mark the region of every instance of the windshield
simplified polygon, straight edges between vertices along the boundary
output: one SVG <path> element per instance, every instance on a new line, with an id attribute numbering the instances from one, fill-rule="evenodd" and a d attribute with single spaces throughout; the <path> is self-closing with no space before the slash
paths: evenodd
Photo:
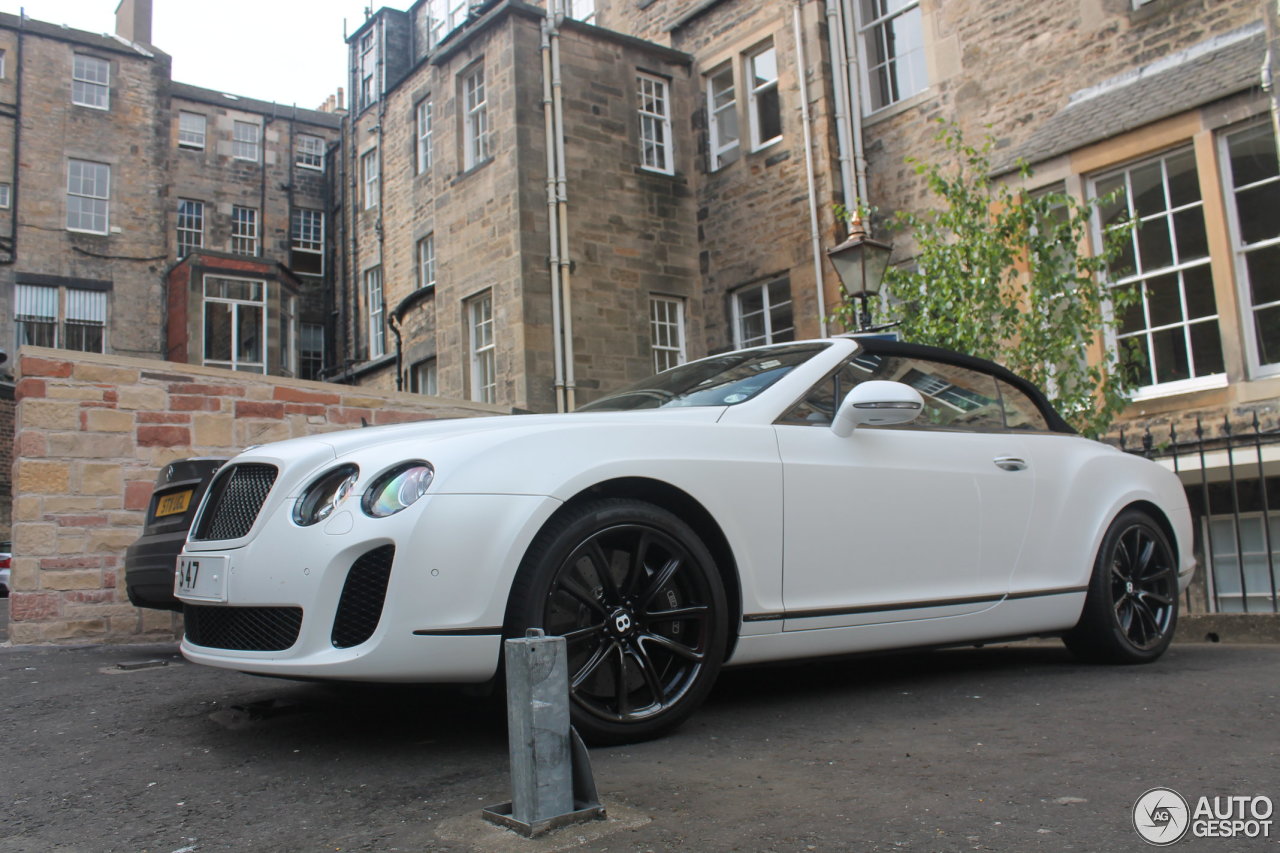
<path id="1" fill-rule="evenodd" d="M 723 406 L 739 404 L 753 398 L 805 361 L 825 348 L 828 344 L 820 343 L 755 349 L 725 354 L 704 359 L 668 370 L 581 407 L 577 411 L 619 411 L 654 408 Z"/>

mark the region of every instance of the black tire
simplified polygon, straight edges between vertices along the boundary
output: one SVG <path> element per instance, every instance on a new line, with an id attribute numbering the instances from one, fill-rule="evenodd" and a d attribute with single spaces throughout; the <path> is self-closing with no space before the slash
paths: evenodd
<path id="1" fill-rule="evenodd" d="M 604 745 L 641 741 L 665 734 L 683 722 L 704 701 L 717 675 L 725 653 L 728 621 L 723 585 L 711 555 L 692 529 L 672 513 L 649 503 L 624 499 L 601 499 L 573 507 L 551 521 L 533 541 L 513 584 L 505 622 L 507 635 L 519 637 L 531 626 L 567 639 L 572 723 L 587 742 Z"/>
<path id="2" fill-rule="evenodd" d="M 1178 616 L 1178 578 L 1174 552 L 1164 531 L 1148 514 L 1139 510 L 1125 510 L 1114 520 L 1103 539 L 1094 567 L 1080 622 L 1063 639 L 1068 648 L 1082 659 L 1098 662 L 1127 664 L 1152 662 L 1162 655 L 1172 640 Z"/>

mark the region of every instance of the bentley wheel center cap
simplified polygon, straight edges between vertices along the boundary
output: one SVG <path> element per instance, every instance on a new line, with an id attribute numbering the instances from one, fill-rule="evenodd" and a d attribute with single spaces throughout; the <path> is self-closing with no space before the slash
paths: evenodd
<path id="1" fill-rule="evenodd" d="M 624 636 L 630 632 L 634 625 L 634 621 L 630 612 L 624 609 L 618 609 L 612 614 L 611 618 L 612 630 L 618 636 Z"/>

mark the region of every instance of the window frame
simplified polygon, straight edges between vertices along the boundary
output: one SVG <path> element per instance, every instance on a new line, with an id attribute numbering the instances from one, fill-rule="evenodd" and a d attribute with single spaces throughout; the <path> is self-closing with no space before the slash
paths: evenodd
<path id="1" fill-rule="evenodd" d="M 369 210 L 380 205 L 380 162 L 379 149 L 375 147 L 361 154 L 361 164 L 362 210 Z"/>
<path id="2" fill-rule="evenodd" d="M 771 40 L 746 53 L 743 58 L 744 67 L 743 82 L 746 89 L 748 120 L 752 152 L 758 151 L 780 142 L 783 138 L 781 108 L 781 93 L 779 84 L 778 51 Z M 775 136 L 761 139 L 761 97 L 771 91 L 775 94 L 778 110 L 778 132 Z M 755 60 L 767 53 L 773 53 L 774 78 L 759 86 L 755 86 Z"/>
<path id="3" fill-rule="evenodd" d="M 220 272 L 206 272 L 202 278 L 201 303 L 201 361 L 203 365 L 223 368 L 239 372 L 269 373 L 268 366 L 270 351 L 269 337 L 270 321 L 270 311 L 267 280 L 224 274 Z M 232 357 L 228 360 L 209 358 L 208 307 L 210 303 L 229 305 L 230 339 L 230 351 Z M 241 360 L 239 343 L 240 327 L 239 316 L 242 310 L 260 309 L 259 332 L 260 336 L 259 351 L 260 361 Z M 257 300 L 234 297 L 209 295 L 209 284 L 210 280 L 246 282 L 260 286 L 261 298 Z M 248 366 L 260 367 L 260 370 L 243 370 Z"/>
<path id="4" fill-rule="evenodd" d="M 795 303 L 788 276 L 778 276 L 736 288 L 731 295 L 734 349 L 773 344 L 794 342 L 795 338 Z M 752 316 L 757 312 L 743 313 L 742 298 L 753 291 L 759 291 L 762 295 L 763 336 L 747 339 L 744 333 L 743 322 L 746 317 Z M 791 312 L 791 325 L 776 332 L 773 329 L 773 309 L 789 307 Z M 787 297 L 786 301 L 771 302 L 769 291 L 771 286 L 780 282 L 785 283 L 787 290 Z M 790 339 L 778 339 L 775 334 L 791 334 Z"/>
<path id="5" fill-rule="evenodd" d="M 671 118 L 671 85 L 668 79 L 647 72 L 636 71 L 637 114 L 640 168 L 653 173 L 675 175 L 674 157 L 675 151 Z M 661 104 L 662 113 L 645 108 L 648 101 L 656 101 Z M 650 162 L 651 151 L 655 155 L 652 159 L 662 162 Z M 652 91 L 646 91 L 646 84 L 652 87 Z"/>
<path id="6" fill-rule="evenodd" d="M 314 381 L 320 381 L 324 371 L 325 341 L 325 327 L 323 323 L 311 323 L 301 322 L 299 326 L 298 361 L 298 368 L 297 373 L 299 378 Z M 318 348 L 311 348 L 308 344 L 312 342 L 308 338 L 313 338 L 318 334 Z M 315 367 L 314 372 L 311 368 L 314 362 Z"/>
<path id="7" fill-rule="evenodd" d="M 255 122 L 249 122 L 238 120 L 233 120 L 232 137 L 232 153 L 233 159 L 256 163 L 260 162 L 261 153 L 262 131 L 261 125 Z M 242 135 L 242 131 L 246 131 L 246 135 Z M 250 129 L 252 133 L 247 133 Z"/>
<path id="8" fill-rule="evenodd" d="M 325 214 L 323 210 L 310 208 L 294 207 L 290 215 L 290 268 L 301 275 L 324 275 L 325 267 Z M 314 272 L 299 270 L 293 260 L 292 254 L 297 252 L 318 256 L 319 263 L 318 271 Z M 304 224 L 307 220 L 311 220 L 309 228 Z"/>
<path id="9" fill-rule="evenodd" d="M 257 208 L 238 205 L 233 205 L 232 210 L 229 249 L 230 253 L 255 257 L 259 255 L 260 243 L 259 212 Z M 251 251 L 245 251 L 246 246 Z"/>
<path id="10" fill-rule="evenodd" d="M 734 62 L 726 62 L 708 72 L 704 77 L 704 94 L 706 101 L 708 128 L 708 143 L 709 171 L 716 171 L 727 166 L 739 158 L 742 144 L 740 118 L 738 114 L 738 87 Z M 727 90 L 729 99 L 724 105 L 716 107 L 716 80 L 728 74 L 729 85 Z M 735 127 L 735 137 L 729 142 L 722 141 L 721 124 L 721 117 L 725 114 L 733 115 Z M 721 89 L 718 93 L 724 93 L 726 89 Z"/>
<path id="11" fill-rule="evenodd" d="M 415 252 L 417 279 L 417 289 L 427 289 L 436 287 L 437 275 L 436 256 L 434 242 L 434 232 L 430 232 L 418 240 L 415 247 Z"/>
<path id="12" fill-rule="evenodd" d="M 107 350 L 107 324 L 108 304 L 107 291 L 65 286 L 16 283 L 14 289 L 12 320 L 14 324 L 15 341 L 19 347 L 25 344 L 23 330 L 25 325 L 38 323 L 46 327 L 52 339 L 48 344 L 35 343 L 30 345 L 47 345 L 53 348 L 82 352 L 106 354 Z M 41 301 L 52 302 L 52 314 L 18 314 L 18 308 L 24 291 L 47 291 L 50 298 Z M 71 345 L 72 329 L 96 329 L 96 348 Z M 73 300 L 82 311 L 87 304 L 97 316 L 89 318 L 83 317 L 72 318 Z M 71 294 L 81 294 L 78 299 Z M 33 318 L 26 321 L 22 317 Z"/>
<path id="13" fill-rule="evenodd" d="M 414 118 L 415 122 L 415 175 L 421 175 L 429 171 L 432 165 L 433 145 L 432 129 L 433 117 L 433 108 L 431 99 L 427 97 L 419 101 L 415 106 Z"/>
<path id="14" fill-rule="evenodd" d="M 110 199 L 111 165 L 92 161 L 68 158 L 67 179 L 67 203 L 66 230 L 81 233 L 104 235 L 110 235 Z M 76 164 L 95 167 L 95 176 L 91 179 L 95 189 L 100 177 L 105 176 L 105 188 L 102 195 L 96 195 L 89 192 L 75 192 L 72 188 L 72 167 Z M 73 210 L 72 199 L 85 200 L 91 203 L 101 202 L 101 212 L 99 213 L 97 204 L 91 204 L 88 216 L 95 220 L 100 214 L 103 221 L 102 229 L 87 228 L 72 224 Z M 82 205 L 87 202 L 77 201 L 75 205 L 77 218 L 86 215 Z M 84 189 L 85 178 L 82 171 L 80 182 L 80 189 Z M 98 174 L 97 169 L 106 170 Z"/>
<path id="15" fill-rule="evenodd" d="M 0 209 L 10 209 L 12 205 L 12 185 L 8 182 L 0 182 Z"/>
<path id="16" fill-rule="evenodd" d="M 298 133 L 295 140 L 295 165 L 302 168 L 323 172 L 326 143 L 324 138 L 313 134 Z"/>
<path id="17" fill-rule="evenodd" d="M 1239 187 L 1235 185 L 1231 162 L 1229 140 L 1232 136 L 1253 132 L 1264 127 L 1271 130 L 1273 146 L 1276 142 L 1275 126 L 1265 115 L 1242 123 L 1225 128 L 1215 135 L 1228 236 L 1237 291 L 1247 372 L 1250 378 L 1266 378 L 1280 375 L 1280 361 L 1263 363 L 1258 342 L 1259 331 L 1256 313 L 1267 308 L 1280 308 L 1280 299 L 1258 305 L 1253 302 L 1247 256 L 1256 251 L 1271 249 L 1280 250 L 1280 234 L 1246 245 L 1236 202 L 1237 193 L 1280 183 L 1280 174 Z"/>
<path id="18" fill-rule="evenodd" d="M 204 237 L 205 203 L 201 200 L 180 198 L 177 210 L 175 246 L 177 256 L 180 260 L 195 250 L 204 248 Z M 197 223 L 198 227 L 190 227 L 193 221 Z M 189 235 L 195 235 L 194 243 Z M 188 227 L 183 227 L 185 221 Z"/>
<path id="19" fill-rule="evenodd" d="M 471 401 L 485 403 L 496 403 L 496 348 L 495 319 L 493 308 L 493 290 L 488 290 L 469 299 L 466 304 L 470 385 L 469 392 Z"/>
<path id="20" fill-rule="evenodd" d="M 437 357 L 433 356 L 421 360 L 411 365 L 409 372 L 409 386 L 410 392 L 430 396 L 438 396 L 438 362 Z"/>
<path id="21" fill-rule="evenodd" d="M 104 111 L 110 110 L 111 61 L 93 55 L 77 52 L 73 54 L 72 73 L 71 104 Z M 105 80 L 94 79 L 93 77 L 83 76 L 80 64 L 82 60 L 86 67 L 92 65 L 105 70 Z M 89 92 L 97 92 L 101 97 L 100 103 L 79 99 Z"/>
<path id="22" fill-rule="evenodd" d="M 386 353 L 385 296 L 383 288 L 382 268 L 380 264 L 365 270 L 363 275 L 368 321 L 367 331 L 369 336 L 368 359 L 372 360 L 383 357 Z"/>
<path id="23" fill-rule="evenodd" d="M 460 83 L 462 96 L 461 103 L 464 115 L 463 124 L 463 171 L 469 171 L 487 162 L 491 157 L 489 139 L 491 131 L 489 124 L 486 83 L 483 63 L 478 63 L 463 72 Z"/>
<path id="24" fill-rule="evenodd" d="M 191 150 L 205 150 L 207 143 L 207 118 L 205 114 L 180 109 L 179 115 L 177 144 L 179 148 L 185 148 Z M 193 139 L 184 139 L 184 134 L 195 138 L 197 131 L 183 127 L 184 121 L 189 118 L 199 120 L 198 142 Z"/>
<path id="25" fill-rule="evenodd" d="M 1223 314 L 1214 292 L 1211 249 L 1200 162 L 1193 145 L 1188 142 L 1143 157 L 1101 170 L 1087 177 L 1086 184 L 1091 198 L 1099 198 L 1099 184 L 1121 176 L 1124 182 L 1124 202 L 1129 215 L 1141 221 L 1152 221 L 1163 218 L 1169 221 L 1168 237 L 1171 248 L 1171 263 L 1151 270 L 1137 269 L 1115 281 L 1106 273 L 1108 288 L 1139 286 L 1143 291 L 1137 306 L 1142 312 L 1143 329 L 1118 335 L 1112 328 L 1106 331 L 1106 344 L 1110 352 L 1119 356 L 1122 339 L 1144 338 L 1152 383 L 1135 387 L 1129 398 L 1135 401 L 1221 387 L 1227 384 L 1226 339 L 1222 326 Z M 1174 329 L 1182 328 L 1184 349 L 1191 377 L 1159 382 L 1158 364 L 1154 356 L 1154 335 Z M 1189 261 L 1172 260 L 1178 243 L 1173 223 L 1176 214 L 1198 209 L 1206 239 L 1205 256 Z M 1164 209 L 1156 213 L 1139 216 L 1134 206 L 1132 186 L 1132 173 L 1154 164 L 1160 164 L 1161 188 L 1165 201 Z M 1180 318 L 1176 322 L 1152 324 L 1146 283 L 1169 275 L 1177 276 Z M 1192 326 L 1212 323 L 1217 327 L 1219 354 L 1223 363 L 1220 372 L 1195 375 L 1195 351 L 1190 338 Z M 1173 204 L 1169 194 L 1170 181 L 1166 161 L 1190 153 L 1196 173 L 1198 200 L 1188 204 Z M 1208 273 L 1210 292 L 1214 294 L 1215 312 L 1211 315 L 1188 318 L 1185 272 L 1201 269 Z M 1091 225 L 1094 246 L 1103 246 L 1102 210 L 1095 210 Z M 1140 246 L 1134 249 L 1134 263 L 1143 268 Z"/>
<path id="26" fill-rule="evenodd" d="M 862 0 L 853 3 L 855 18 L 856 36 L 859 42 L 857 52 L 862 92 L 863 115 L 870 115 L 898 104 L 928 90 L 930 84 L 928 72 L 928 46 L 926 42 L 926 28 L 919 0 L 905 0 L 900 8 L 884 11 L 869 21 L 865 20 Z M 910 80 L 911 84 L 920 84 L 903 94 L 902 78 L 897 72 L 901 65 L 900 60 L 903 56 L 910 56 L 913 50 L 901 55 L 895 54 L 872 66 L 872 38 L 883 45 L 887 43 L 879 34 L 896 19 L 904 17 L 913 13 L 918 14 L 920 21 L 919 32 L 920 46 L 919 51 L 924 79 L 920 81 Z M 879 68 L 888 70 L 891 65 L 893 73 L 885 76 L 881 87 L 885 102 L 877 106 L 873 96 L 873 77 Z M 892 94 L 883 93 L 886 87 Z M 871 2 L 884 2 L 884 0 L 871 0 Z"/>
<path id="27" fill-rule="evenodd" d="M 685 302 L 683 298 L 650 293 L 649 300 L 650 344 L 654 370 L 659 373 L 686 362 L 687 358 L 686 345 Z"/>

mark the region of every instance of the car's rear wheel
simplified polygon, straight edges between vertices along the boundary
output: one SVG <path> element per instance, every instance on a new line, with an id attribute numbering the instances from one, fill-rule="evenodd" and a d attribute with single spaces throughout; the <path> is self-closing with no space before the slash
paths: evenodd
<path id="1" fill-rule="evenodd" d="M 506 623 L 508 636 L 522 636 L 527 628 L 536 627 L 566 638 L 572 722 L 587 741 L 600 744 L 633 742 L 662 735 L 684 721 L 706 697 L 719 670 L 726 649 L 727 617 L 723 586 L 712 557 L 694 531 L 672 513 L 646 502 L 623 499 L 603 499 L 569 508 L 541 531 L 525 557 L 512 589 Z"/>
<path id="2" fill-rule="evenodd" d="M 1154 661 L 1166 650 L 1174 634 L 1178 610 L 1178 590 L 1176 564 L 1173 550 L 1165 533 L 1149 515 L 1139 510 L 1126 510 L 1114 520 L 1103 539 L 1095 564 L 1081 620 L 1074 629 L 1064 636 L 1064 641 L 1072 652 L 1087 660 L 1114 663 L 1143 663 Z"/>

